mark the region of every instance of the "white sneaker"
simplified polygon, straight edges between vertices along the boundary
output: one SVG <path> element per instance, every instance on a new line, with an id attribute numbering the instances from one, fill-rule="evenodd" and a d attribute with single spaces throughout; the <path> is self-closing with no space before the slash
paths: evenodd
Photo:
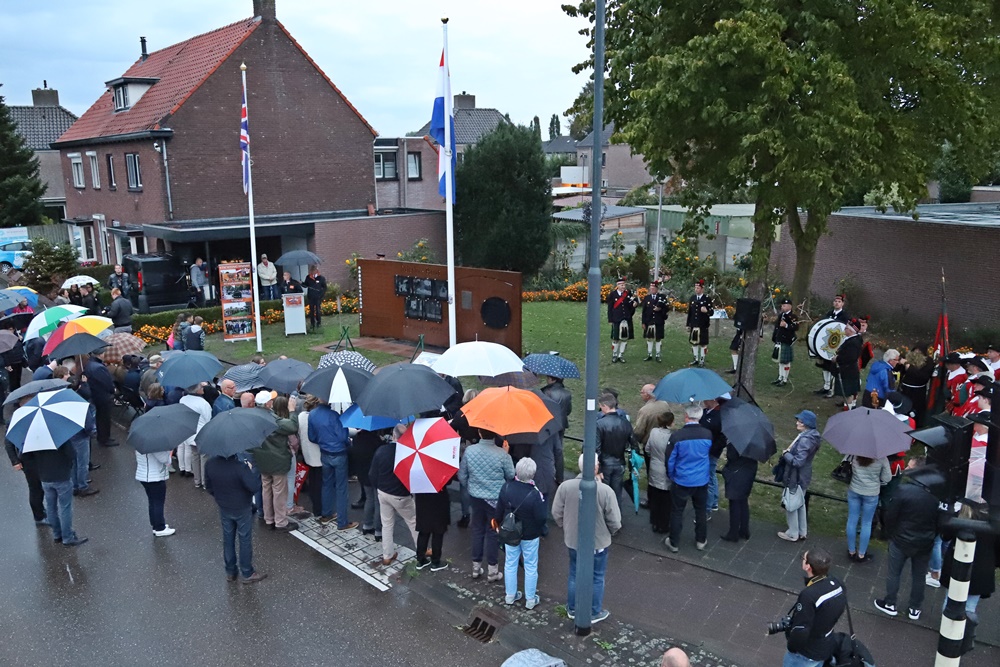
<path id="1" fill-rule="evenodd" d="M 164 529 L 159 531 L 154 530 L 153 532 L 155 537 L 164 537 L 173 535 L 177 530 L 166 524 Z"/>
<path id="2" fill-rule="evenodd" d="M 941 584 L 938 578 L 934 578 L 931 573 L 928 572 L 925 576 L 925 584 L 933 588 L 940 588 Z"/>

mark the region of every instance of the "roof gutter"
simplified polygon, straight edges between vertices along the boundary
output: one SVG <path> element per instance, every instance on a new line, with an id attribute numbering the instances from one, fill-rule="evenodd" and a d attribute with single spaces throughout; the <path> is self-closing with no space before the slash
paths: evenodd
<path id="1" fill-rule="evenodd" d="M 73 147 L 100 144 L 132 141 L 153 138 L 169 138 L 173 136 L 173 129 L 159 129 L 157 130 L 150 130 L 121 134 L 93 137 L 63 141 L 52 142 L 50 146 L 54 149 L 69 148 Z"/>

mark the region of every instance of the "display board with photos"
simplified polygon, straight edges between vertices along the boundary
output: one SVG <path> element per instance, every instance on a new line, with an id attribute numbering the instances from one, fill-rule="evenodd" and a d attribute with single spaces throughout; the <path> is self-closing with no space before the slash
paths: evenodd
<path id="1" fill-rule="evenodd" d="M 415 319 L 441 323 L 443 319 L 443 306 L 448 300 L 448 281 L 430 278 L 394 275 L 395 295 L 403 297 L 404 316 L 409 319 Z"/>
<path id="2" fill-rule="evenodd" d="M 254 339 L 256 335 L 254 321 L 253 284 L 254 277 L 251 262 L 229 262 L 219 264 L 220 303 L 221 301 L 224 340 L 229 341 Z"/>

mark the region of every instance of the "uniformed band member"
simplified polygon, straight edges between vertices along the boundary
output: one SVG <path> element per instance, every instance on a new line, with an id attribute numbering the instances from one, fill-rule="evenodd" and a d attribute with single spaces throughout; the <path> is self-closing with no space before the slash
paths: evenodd
<path id="1" fill-rule="evenodd" d="M 968 377 L 961 355 L 954 351 L 945 356 L 944 363 L 947 374 L 946 381 L 947 393 L 946 410 L 953 414 L 958 407 L 964 405 L 968 399 L 966 384 Z"/>
<path id="2" fill-rule="evenodd" d="M 835 362 L 832 360 L 822 360 L 816 364 L 822 369 L 824 383 L 822 388 L 813 392 L 818 395 L 826 395 L 832 398 L 834 387 L 833 374 L 835 367 Z M 844 309 L 846 298 L 844 294 L 839 294 L 834 297 L 831 310 L 826 313 L 825 318 L 832 319 L 845 323 L 851 319 Z"/>
<path id="3" fill-rule="evenodd" d="M 857 395 L 860 391 L 860 368 L 859 361 L 864 342 L 860 334 L 861 322 L 853 318 L 845 327 L 845 340 L 838 349 L 834 362 L 836 369 L 836 379 L 835 390 L 837 394 L 843 397 L 845 410 L 853 409 L 856 405 Z M 824 395 L 829 398 L 834 397 L 834 390 Z"/>
<path id="4" fill-rule="evenodd" d="M 784 297 L 780 306 L 781 310 L 775 323 L 775 327 L 772 336 L 772 341 L 775 345 L 777 354 L 776 359 L 778 367 L 778 378 L 772 384 L 778 386 L 784 386 L 788 382 L 791 364 L 793 360 L 793 344 L 797 338 L 798 320 L 792 312 L 792 303 L 790 299 Z"/>
<path id="5" fill-rule="evenodd" d="M 694 358 L 690 366 L 704 366 L 709 340 L 708 329 L 712 312 L 712 303 L 710 297 L 704 294 L 704 280 L 697 280 L 694 286 L 695 293 L 689 303 L 686 324 L 689 330 L 689 339 L 692 349 Z"/>
<path id="6" fill-rule="evenodd" d="M 632 318 L 639 303 L 631 291 L 626 289 L 626 280 L 622 278 L 616 281 L 616 289 L 609 294 L 607 299 L 608 309 L 608 321 L 611 325 L 611 338 L 613 342 L 613 354 L 612 363 L 620 362 L 625 363 L 624 354 L 628 340 L 634 339 L 634 330 Z"/>
<path id="7" fill-rule="evenodd" d="M 641 318 L 643 329 L 643 335 L 646 340 L 647 348 L 647 356 L 643 361 L 650 361 L 653 357 L 655 344 L 655 358 L 657 362 L 661 362 L 661 348 L 665 322 L 668 316 L 669 304 L 667 298 L 658 292 L 658 282 L 650 282 L 649 292 L 642 302 L 642 314 Z"/>
<path id="8" fill-rule="evenodd" d="M 785 657 L 783 665 L 822 665 L 834 654 L 836 647 L 831 638 L 831 633 L 846 608 L 847 602 L 841 582 L 828 573 L 833 560 L 829 553 L 820 548 L 812 548 L 803 555 L 802 568 L 806 575 L 806 587 L 800 592 L 797 601 L 790 614 L 790 622 L 786 634 L 788 653 Z"/>
<path id="9" fill-rule="evenodd" d="M 988 368 L 993 372 L 994 380 L 1000 383 L 1000 346 L 993 344 L 989 344 L 986 351 Z"/>

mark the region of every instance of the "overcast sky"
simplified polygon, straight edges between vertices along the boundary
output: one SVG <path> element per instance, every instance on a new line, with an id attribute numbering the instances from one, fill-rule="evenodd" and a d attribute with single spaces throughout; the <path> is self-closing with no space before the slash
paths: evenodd
<path id="1" fill-rule="evenodd" d="M 583 21 L 569 18 L 559 8 L 560 0 L 510 0 L 500 3 L 477 0 L 277 0 L 277 17 L 382 136 L 398 136 L 418 129 L 429 119 L 442 40 L 440 17 L 449 16 L 449 48 L 453 93 L 464 91 L 477 95 L 477 106 L 496 108 L 525 125 L 538 114 L 546 139 L 548 120 L 554 112 L 562 116 L 586 80 L 586 74 L 574 75 L 570 68 L 587 57 L 585 38 L 577 33 Z M 42 86 L 43 79 L 59 91 L 61 104 L 79 116 L 103 93 L 103 82 L 120 76 L 140 55 L 139 35 L 147 36 L 149 52 L 252 15 L 252 0 L 174 0 L 166 4 L 131 0 L 13 0 L 0 2 L 0 92 L 10 105 L 31 105 L 31 89 Z"/>

